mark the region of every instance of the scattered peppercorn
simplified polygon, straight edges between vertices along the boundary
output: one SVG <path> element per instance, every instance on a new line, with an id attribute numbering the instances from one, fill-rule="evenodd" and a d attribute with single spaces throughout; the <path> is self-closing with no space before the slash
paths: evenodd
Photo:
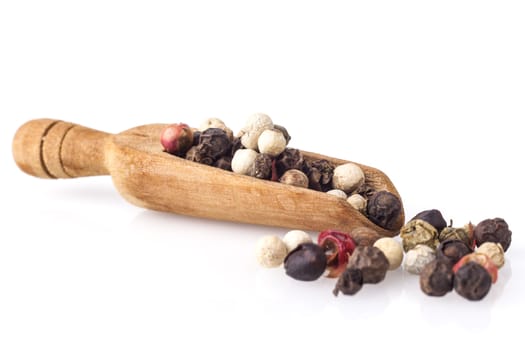
<path id="1" fill-rule="evenodd" d="M 476 301 L 483 299 L 488 293 L 491 287 L 491 277 L 487 271 L 480 265 L 474 262 L 468 262 L 455 272 L 454 281 L 454 288 L 458 294 L 469 300 Z"/>
<path id="2" fill-rule="evenodd" d="M 163 147 L 165 151 L 171 154 L 179 156 L 184 156 L 187 151 L 192 147 L 193 143 L 193 131 L 188 125 L 183 123 L 177 124 L 172 124 L 163 129 L 161 133 L 160 140 Z"/>
<path id="3" fill-rule="evenodd" d="M 509 229 L 508 225 L 504 219 L 498 218 L 493 219 L 488 219 L 484 220 L 477 225 L 474 229 L 474 235 L 476 242 L 478 246 L 486 242 L 492 242 L 501 244 L 505 252 L 507 251 L 511 243 L 512 233 Z"/>
<path id="4" fill-rule="evenodd" d="M 291 137 L 286 128 L 280 125 L 275 125 L 274 123 L 274 129 L 279 130 L 283 135 L 285 139 L 286 143 L 287 145 L 291 139 Z"/>
<path id="5" fill-rule="evenodd" d="M 479 248 L 475 252 L 480 253 L 487 255 L 492 261 L 496 267 L 500 268 L 504 265 L 505 261 L 504 252 L 503 248 L 500 243 L 486 242 L 479 246 Z"/>
<path id="6" fill-rule="evenodd" d="M 326 268 L 327 262 L 326 256 L 323 249 L 318 245 L 311 243 L 306 243 L 298 245 L 298 247 L 287 255 L 284 261 L 284 265 L 286 274 L 295 279 L 303 281 L 313 281 L 322 276 Z"/>
<path id="7" fill-rule="evenodd" d="M 334 296 L 338 296 L 339 291 L 340 292 L 346 295 L 353 295 L 357 293 L 362 287 L 363 283 L 363 279 L 362 270 L 355 268 L 347 268 L 340 276 L 333 291 Z"/>
<path id="8" fill-rule="evenodd" d="M 498 268 L 488 256 L 481 253 L 476 252 L 463 256 L 453 267 L 453 271 L 455 272 L 459 269 L 464 265 L 470 262 L 474 262 L 485 268 L 491 277 L 492 283 L 496 283 L 498 276 Z"/>
<path id="9" fill-rule="evenodd" d="M 347 196 L 345 192 L 341 190 L 335 189 L 334 189 L 326 192 L 326 193 L 342 199 L 347 200 Z"/>
<path id="10" fill-rule="evenodd" d="M 375 284 L 381 282 L 385 277 L 389 267 L 389 263 L 386 257 L 380 249 L 372 246 L 358 246 L 354 251 L 349 260 L 348 265 L 349 268 L 357 269 L 361 270 L 363 283 L 368 283 Z"/>
<path id="11" fill-rule="evenodd" d="M 450 292 L 453 288 L 454 275 L 452 269 L 452 265 L 446 261 L 442 260 L 433 260 L 422 269 L 420 276 L 420 289 L 426 294 L 430 296 L 442 296 Z"/>
<path id="12" fill-rule="evenodd" d="M 359 194 L 354 194 L 350 196 L 349 196 L 347 200 L 348 203 L 355 209 L 362 213 L 366 213 L 367 201 L 364 197 Z"/>
<path id="13" fill-rule="evenodd" d="M 273 123 L 271 119 L 268 115 L 260 113 L 255 113 L 249 117 L 245 125 L 241 130 L 241 141 L 244 147 L 248 149 L 257 150 L 257 145 L 259 136 L 266 130 L 271 129 L 274 127 Z"/>
<path id="14" fill-rule="evenodd" d="M 283 175 L 287 170 L 293 169 L 302 170 L 304 164 L 304 160 L 303 156 L 299 150 L 291 148 L 287 148 L 277 157 L 275 166 L 279 177 Z"/>
<path id="15" fill-rule="evenodd" d="M 393 194 L 387 191 L 378 191 L 371 196 L 368 200 L 367 213 L 369 219 L 380 227 L 390 230 L 395 230 L 397 222 L 402 209 L 401 200 Z"/>
<path id="16" fill-rule="evenodd" d="M 347 163 L 337 166 L 333 171 L 332 184 L 334 188 L 343 190 L 347 193 L 351 193 L 363 184 L 365 180 L 365 176 L 363 170 L 357 165 L 353 163 Z"/>
<path id="17" fill-rule="evenodd" d="M 458 240 L 448 240 L 439 244 L 436 250 L 436 255 L 437 259 L 444 260 L 448 262 L 452 265 L 456 263 L 464 256 L 468 254 L 472 253 L 472 249 L 468 246 L 462 241 Z"/>
<path id="18" fill-rule="evenodd" d="M 232 158 L 229 156 L 224 156 L 220 158 L 213 164 L 213 166 L 224 170 L 231 171 L 232 171 L 231 166 L 231 162 Z"/>
<path id="19" fill-rule="evenodd" d="M 420 274 L 424 267 L 429 263 L 434 260 L 435 260 L 436 256 L 434 249 L 431 248 L 426 245 L 420 244 L 415 247 L 407 252 L 404 259 L 403 264 L 403 268 L 408 272 L 414 274 Z"/>
<path id="20" fill-rule="evenodd" d="M 400 235 L 402 242 L 404 250 L 408 251 L 412 249 L 418 245 L 423 244 L 428 246 L 433 249 L 436 249 L 439 243 L 437 238 L 438 234 L 434 226 L 423 220 L 416 219 L 409 222 L 401 228 Z"/>
<path id="21" fill-rule="evenodd" d="M 440 211 L 436 209 L 432 209 L 430 210 L 426 210 L 419 213 L 415 216 L 410 221 L 419 219 L 425 221 L 434 227 L 438 233 L 442 231 L 446 226 L 447 228 L 447 223 L 443 217 Z"/>
<path id="22" fill-rule="evenodd" d="M 309 234 L 303 231 L 299 230 L 291 230 L 284 235 L 283 240 L 287 248 L 288 252 L 290 252 L 296 248 L 301 244 L 306 243 L 312 243 L 312 239 Z"/>
<path id="23" fill-rule="evenodd" d="M 363 226 L 354 228 L 349 234 L 357 245 L 362 246 L 372 246 L 376 241 L 382 237 L 378 232 L 371 228 Z"/>
<path id="24" fill-rule="evenodd" d="M 231 129 L 227 127 L 225 123 L 220 119 L 216 118 L 210 118 L 206 120 L 200 125 L 199 131 L 204 131 L 211 128 L 218 128 L 224 130 L 227 135 L 230 141 L 233 140 L 233 133 Z"/>
<path id="25" fill-rule="evenodd" d="M 233 172 L 246 175 L 252 170 L 254 162 L 258 155 L 258 153 L 251 149 L 239 149 L 233 156 L 231 164 Z"/>
<path id="26" fill-rule="evenodd" d="M 231 147 L 231 141 L 226 132 L 219 128 L 209 128 L 201 132 L 198 148 L 200 153 L 204 153 L 208 157 L 212 158 L 214 161 L 227 154 L 230 153 Z"/>
<path id="27" fill-rule="evenodd" d="M 403 249 L 400 243 L 394 239 L 390 237 L 384 237 L 377 240 L 373 245 L 374 247 L 378 248 L 383 252 L 387 259 L 389 263 L 389 270 L 394 270 L 398 268 L 401 264 L 403 259 Z"/>
<path id="28" fill-rule="evenodd" d="M 324 250 L 327 257 L 327 269 L 329 273 L 327 277 L 338 277 L 347 266 L 349 258 L 352 254 L 356 247 L 356 245 L 351 236 L 346 233 L 332 230 L 327 230 L 320 233 L 318 239 L 318 243 Z"/>
<path id="29" fill-rule="evenodd" d="M 463 227 L 459 228 L 449 227 L 444 228 L 439 234 L 438 237 L 439 241 L 442 242 L 448 240 L 459 240 L 465 243 L 468 247 L 474 248 L 473 231 L 473 225 L 469 223 Z"/>
<path id="30" fill-rule="evenodd" d="M 304 162 L 303 169 L 305 173 L 309 179 L 309 187 L 314 190 L 321 191 L 325 192 L 332 189 L 332 181 L 334 170 L 334 166 L 330 162 L 326 160 L 320 159 L 321 160 L 308 161 Z"/>
<path id="31" fill-rule="evenodd" d="M 280 266 L 283 262 L 287 254 L 286 246 L 282 240 L 277 236 L 274 235 L 270 236 L 266 236 L 259 239 L 256 245 L 256 258 L 259 264 L 264 267 L 271 268 Z"/>

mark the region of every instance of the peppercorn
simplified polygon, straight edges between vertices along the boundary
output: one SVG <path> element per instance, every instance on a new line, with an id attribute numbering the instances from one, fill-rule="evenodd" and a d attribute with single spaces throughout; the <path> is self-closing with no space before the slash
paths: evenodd
<path id="1" fill-rule="evenodd" d="M 301 244 L 306 243 L 312 243 L 312 239 L 309 234 L 303 231 L 299 230 L 291 230 L 284 235 L 283 240 L 287 248 L 288 252 L 290 252 L 296 248 Z"/>
<path id="2" fill-rule="evenodd" d="M 500 243 L 488 242 L 484 242 L 475 252 L 480 253 L 487 255 L 492 261 L 496 267 L 500 268 L 504 265 L 505 261 L 504 252 L 503 248 Z"/>
<path id="3" fill-rule="evenodd" d="M 282 240 L 277 236 L 265 236 L 258 240 L 256 247 L 256 258 L 259 264 L 264 267 L 271 268 L 280 266 L 283 262 L 287 254 L 286 246 Z"/>
<path id="4" fill-rule="evenodd" d="M 231 142 L 232 139 L 233 141 L 233 133 L 231 129 L 227 127 L 225 123 L 220 119 L 216 118 L 209 118 L 202 123 L 199 128 L 199 131 L 204 131 L 210 128 L 218 128 L 224 130 L 227 135 Z"/>
<path id="5" fill-rule="evenodd" d="M 498 276 L 498 268 L 488 256 L 481 253 L 476 252 L 463 256 L 453 267 L 453 271 L 455 272 L 459 269 L 464 265 L 470 262 L 474 262 L 485 268 L 491 277 L 492 283 L 496 283 Z"/>
<path id="6" fill-rule="evenodd" d="M 473 225 L 470 223 L 460 228 L 446 227 L 439 233 L 438 238 L 441 242 L 448 240 L 460 240 L 468 246 L 472 248 L 474 247 L 473 232 Z"/>
<path id="7" fill-rule="evenodd" d="M 273 129 L 269 129 L 262 132 L 258 139 L 258 149 L 260 153 L 267 154 L 273 157 L 276 157 L 284 151 L 286 147 L 286 140 L 284 136 L 280 131 Z"/>
<path id="8" fill-rule="evenodd" d="M 432 209 L 430 210 L 426 210 L 419 213 L 415 216 L 410 221 L 418 219 L 421 220 L 425 221 L 431 225 L 435 228 L 437 232 L 441 232 L 446 226 L 447 228 L 447 223 L 443 217 L 440 211 L 436 209 Z"/>
<path id="9" fill-rule="evenodd" d="M 260 113 L 255 113 L 249 117 L 245 125 L 241 130 L 240 134 L 242 145 L 248 149 L 257 150 L 257 144 L 259 136 L 266 130 L 271 129 L 274 127 L 273 123 L 270 117 L 264 114 Z"/>
<path id="10" fill-rule="evenodd" d="M 363 279 L 362 270 L 355 268 L 347 268 L 340 276 L 333 291 L 334 296 L 338 296 L 338 293 L 341 292 L 346 295 L 353 295 L 357 293 L 362 287 L 363 283 Z"/>
<path id="11" fill-rule="evenodd" d="M 231 149 L 231 141 L 226 132 L 219 128 L 209 128 L 201 132 L 198 148 L 199 153 L 205 153 L 207 157 L 211 157 L 214 161 L 225 155 L 229 153 Z"/>
<path id="12" fill-rule="evenodd" d="M 232 159 L 231 166 L 233 172 L 245 175 L 249 173 L 252 169 L 256 158 L 259 154 L 257 152 L 251 149 L 239 149 L 234 155 Z"/>
<path id="13" fill-rule="evenodd" d="M 450 292 L 453 288 L 454 275 L 452 270 L 452 266 L 449 262 L 442 260 L 433 260 L 422 269 L 420 276 L 420 289 L 426 294 L 430 296 L 442 296 Z"/>
<path id="14" fill-rule="evenodd" d="M 427 222 L 422 220 L 417 219 L 409 222 L 401 228 L 400 235 L 402 241 L 403 247 L 405 251 L 409 251 L 419 244 L 423 244 L 428 246 L 433 249 L 436 249 L 439 244 L 438 238 L 438 234 L 435 228 Z"/>
<path id="15" fill-rule="evenodd" d="M 507 251 L 511 243 L 512 233 L 509 229 L 508 225 L 504 219 L 498 218 L 493 219 L 488 219 L 484 220 L 477 225 L 474 229 L 474 235 L 476 242 L 478 246 L 486 242 L 492 242 L 501 244 L 505 252 Z"/>
<path id="16" fill-rule="evenodd" d="M 318 239 L 318 245 L 323 248 L 327 257 L 327 269 L 329 273 L 327 277 L 338 277 L 347 266 L 349 258 L 355 249 L 356 245 L 351 236 L 346 233 L 332 230 L 327 230 L 320 233 Z"/>
<path id="17" fill-rule="evenodd" d="M 449 263 L 453 265 L 459 261 L 462 257 L 468 254 L 472 253 L 472 249 L 468 246 L 462 241 L 458 240 L 448 240 L 439 244 L 436 250 L 436 255 L 437 259 L 448 261 Z"/>
<path id="18" fill-rule="evenodd" d="M 351 193 L 365 182 L 365 177 L 364 173 L 361 168 L 357 165 L 353 163 L 347 163 L 338 166 L 333 170 L 332 184 L 334 188 L 343 190 L 347 193 Z"/>
<path id="19" fill-rule="evenodd" d="M 368 283 L 375 284 L 381 282 L 385 277 L 389 267 L 389 263 L 386 257 L 380 249 L 372 246 L 358 246 L 354 251 L 348 262 L 348 267 L 361 270 L 363 283 Z"/>
<path id="20" fill-rule="evenodd" d="M 367 209 L 367 213 L 368 217 L 372 222 L 381 227 L 390 230 L 394 230 L 402 209 L 401 203 L 398 197 L 387 191 L 378 191 L 371 196 L 368 200 Z"/>
<path id="21" fill-rule="evenodd" d="M 193 132 L 193 140 L 192 144 L 193 146 L 197 146 L 199 143 L 200 139 L 201 131 L 196 130 L 194 131 Z"/>
<path id="22" fill-rule="evenodd" d="M 360 226 L 355 228 L 349 233 L 352 238 L 357 245 L 362 246 L 372 246 L 377 240 L 381 238 L 378 232 L 371 228 L 363 226 Z"/>
<path id="23" fill-rule="evenodd" d="M 489 293 L 491 286 L 491 276 L 482 266 L 474 262 L 469 262 L 462 266 L 455 272 L 454 281 L 454 288 L 458 294 L 471 301 L 477 301 L 482 299 Z"/>
<path id="24" fill-rule="evenodd" d="M 290 169 L 283 174 L 279 180 L 281 183 L 285 184 L 304 188 L 308 188 L 308 179 L 306 175 L 302 172 L 300 170 L 294 169 Z"/>
<path id="25" fill-rule="evenodd" d="M 268 179 L 271 177 L 272 167 L 272 159 L 269 155 L 265 154 L 257 154 L 251 168 L 249 170 L 247 175 L 255 177 L 261 179 Z"/>
<path id="26" fill-rule="evenodd" d="M 277 171 L 278 177 L 282 176 L 287 170 L 294 169 L 302 170 L 304 165 L 304 160 L 303 156 L 299 150 L 291 148 L 286 148 L 279 156 L 276 160 L 275 166 Z"/>
<path id="27" fill-rule="evenodd" d="M 366 213 L 367 201 L 364 197 L 359 194 L 354 194 L 350 196 L 349 196 L 347 200 L 348 203 L 355 209 L 362 213 Z"/>
<path id="28" fill-rule="evenodd" d="M 407 252 L 404 259 L 403 264 L 403 268 L 408 272 L 414 274 L 420 274 L 425 266 L 436 258 L 435 250 L 425 245 L 421 244 L 415 247 Z"/>
<path id="29" fill-rule="evenodd" d="M 192 147 L 193 141 L 193 131 L 188 125 L 183 123 L 177 124 L 172 124 L 164 128 L 161 133 L 160 137 L 160 141 L 165 151 L 171 154 L 179 156 L 184 156 L 187 151 Z"/>
<path id="30" fill-rule="evenodd" d="M 373 245 L 375 247 L 379 249 L 383 252 L 387 259 L 389 263 L 389 270 L 394 270 L 398 268 L 401 264 L 403 259 L 403 249 L 400 243 L 394 239 L 390 237 L 384 237 L 377 240 Z"/>
<path id="31" fill-rule="evenodd" d="M 286 128 L 280 125 L 278 125 L 274 124 L 274 129 L 280 131 L 283 135 L 285 139 L 286 143 L 287 145 L 291 139 L 291 137 Z"/>
<path id="32" fill-rule="evenodd" d="M 237 137 L 233 139 L 231 147 L 231 151 L 230 154 L 232 158 L 235 155 L 236 151 L 240 149 L 244 149 L 245 147 L 243 146 L 239 137 Z"/>
<path id="33" fill-rule="evenodd" d="M 308 175 L 309 181 L 309 187 L 314 190 L 321 191 L 325 192 L 332 189 L 332 182 L 334 167 L 329 161 L 322 159 L 311 161 L 306 161 L 303 166 L 303 172 Z"/>
<path id="34" fill-rule="evenodd" d="M 305 243 L 298 246 L 298 247 L 287 255 L 284 261 L 284 265 L 286 274 L 295 279 L 303 281 L 313 281 L 322 276 L 326 268 L 327 260 L 323 249 L 319 246 L 313 243 Z"/>

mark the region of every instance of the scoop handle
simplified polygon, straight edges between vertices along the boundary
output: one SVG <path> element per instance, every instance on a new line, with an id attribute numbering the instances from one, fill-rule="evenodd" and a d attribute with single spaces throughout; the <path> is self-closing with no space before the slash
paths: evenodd
<path id="1" fill-rule="evenodd" d="M 109 139 L 111 134 L 88 128 L 75 124 L 58 120 L 48 119 L 36 119 L 27 122 L 18 128 L 13 140 L 12 149 L 14 160 L 20 169 L 30 175 L 42 178 L 70 178 L 99 175 L 109 175 L 105 162 L 105 146 Z"/>

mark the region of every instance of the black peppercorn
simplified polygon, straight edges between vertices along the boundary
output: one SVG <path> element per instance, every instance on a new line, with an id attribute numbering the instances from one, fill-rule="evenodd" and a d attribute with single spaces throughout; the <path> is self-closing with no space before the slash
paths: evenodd
<path id="1" fill-rule="evenodd" d="M 291 169 L 303 170 L 304 159 L 300 151 L 296 149 L 290 148 L 286 148 L 279 156 L 276 160 L 275 165 L 277 172 L 278 177 L 280 177 L 287 171 Z"/>
<path id="2" fill-rule="evenodd" d="M 230 154 L 232 158 L 233 157 L 236 151 L 240 149 L 244 149 L 245 148 L 242 144 L 241 139 L 240 137 L 237 137 L 233 139 L 231 146 L 231 150 Z"/>
<path id="3" fill-rule="evenodd" d="M 338 296 L 338 293 L 341 292 L 346 295 L 353 295 L 357 293 L 362 287 L 363 283 L 363 278 L 361 269 L 351 268 L 347 268 L 340 276 L 333 291 L 334 296 Z"/>
<path id="4" fill-rule="evenodd" d="M 230 139 L 225 131 L 221 129 L 217 128 L 210 128 L 200 133 L 199 145 L 200 149 L 199 152 L 204 153 L 209 157 L 215 160 L 230 152 L 232 145 Z"/>
<path id="5" fill-rule="evenodd" d="M 498 218 L 494 219 L 488 219 L 484 220 L 477 225 L 474 229 L 474 237 L 478 246 L 486 242 L 500 243 L 506 252 L 511 243 L 512 233 L 509 229 L 507 224 L 504 219 Z"/>
<path id="6" fill-rule="evenodd" d="M 332 179 L 334 171 L 334 167 L 329 161 L 322 159 L 318 160 L 304 162 L 304 168 L 303 170 L 309 179 L 309 187 L 312 189 L 325 192 L 332 189 Z"/>
<path id="7" fill-rule="evenodd" d="M 224 156 L 220 158 L 213 164 L 213 166 L 224 170 L 231 171 L 232 171 L 231 164 L 231 160 L 233 159 L 229 156 Z"/>
<path id="8" fill-rule="evenodd" d="M 193 146 L 195 146 L 199 144 L 200 140 L 201 131 L 194 131 L 193 134 Z"/>
<path id="9" fill-rule="evenodd" d="M 373 284 L 381 282 L 385 278 L 389 265 L 388 259 L 380 249 L 372 246 L 358 246 L 354 251 L 349 260 L 347 267 L 361 270 L 362 274 L 363 283 L 369 283 Z"/>
<path id="10" fill-rule="evenodd" d="M 420 275 L 420 289 L 426 294 L 430 296 L 442 296 L 449 292 L 453 289 L 453 285 L 454 275 L 452 270 L 452 266 L 448 261 L 442 260 L 433 260 L 424 267 Z"/>
<path id="11" fill-rule="evenodd" d="M 261 179 L 268 179 L 271 177 L 272 169 L 272 157 L 266 154 L 258 154 L 255 159 L 254 163 L 248 173 L 248 175 Z"/>
<path id="12" fill-rule="evenodd" d="M 447 224 L 440 211 L 436 209 L 432 209 L 430 210 L 426 210 L 419 213 L 413 218 L 410 221 L 417 219 L 425 221 L 436 228 L 436 229 L 438 233 L 442 231 L 446 226 L 447 228 Z"/>
<path id="13" fill-rule="evenodd" d="M 395 229 L 402 207 L 399 198 L 387 191 L 378 191 L 371 196 L 368 201 L 367 210 L 368 218 L 374 223 L 383 228 L 390 230 Z"/>
<path id="14" fill-rule="evenodd" d="M 468 254 L 472 253 L 472 249 L 466 244 L 462 241 L 458 240 L 448 240 L 439 244 L 436 251 L 436 255 L 437 259 L 443 260 L 448 262 L 453 265 L 457 262 L 464 256 Z"/>
<path id="15" fill-rule="evenodd" d="M 324 250 L 318 245 L 311 243 L 305 243 L 300 245 L 286 256 L 284 263 L 286 274 L 295 279 L 303 281 L 312 281 L 318 279 L 324 272 L 326 268 L 327 262 L 326 256 Z"/>
<path id="16" fill-rule="evenodd" d="M 492 279 L 490 275 L 484 267 L 475 262 L 468 262 L 456 271 L 454 278 L 454 288 L 458 294 L 469 300 L 475 301 L 483 299 L 488 293 L 491 287 Z"/>

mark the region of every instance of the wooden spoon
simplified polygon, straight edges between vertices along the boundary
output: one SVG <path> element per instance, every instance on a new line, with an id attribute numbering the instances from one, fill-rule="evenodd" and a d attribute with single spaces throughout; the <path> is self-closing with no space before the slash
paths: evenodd
<path id="1" fill-rule="evenodd" d="M 118 134 L 110 134 L 63 121 L 47 119 L 38 119 L 27 122 L 18 129 L 13 141 L 13 156 L 20 169 L 33 176 L 52 179 L 99 175 L 111 175 L 115 186 L 122 196 L 131 203 L 149 209 L 206 218 L 307 230 L 319 231 L 333 229 L 348 232 L 359 226 L 367 226 L 386 236 L 395 236 L 405 221 L 402 209 L 393 230 L 386 230 L 376 225 L 342 199 L 325 193 L 246 176 L 189 161 L 163 152 L 159 136 L 166 124 L 153 124 L 136 127 Z M 374 168 L 358 164 L 364 170 L 367 185 L 376 190 L 386 190 L 400 197 L 394 186 L 385 174 Z M 336 165 L 349 162 L 308 152 L 302 152 L 306 159 L 326 159 Z"/>

